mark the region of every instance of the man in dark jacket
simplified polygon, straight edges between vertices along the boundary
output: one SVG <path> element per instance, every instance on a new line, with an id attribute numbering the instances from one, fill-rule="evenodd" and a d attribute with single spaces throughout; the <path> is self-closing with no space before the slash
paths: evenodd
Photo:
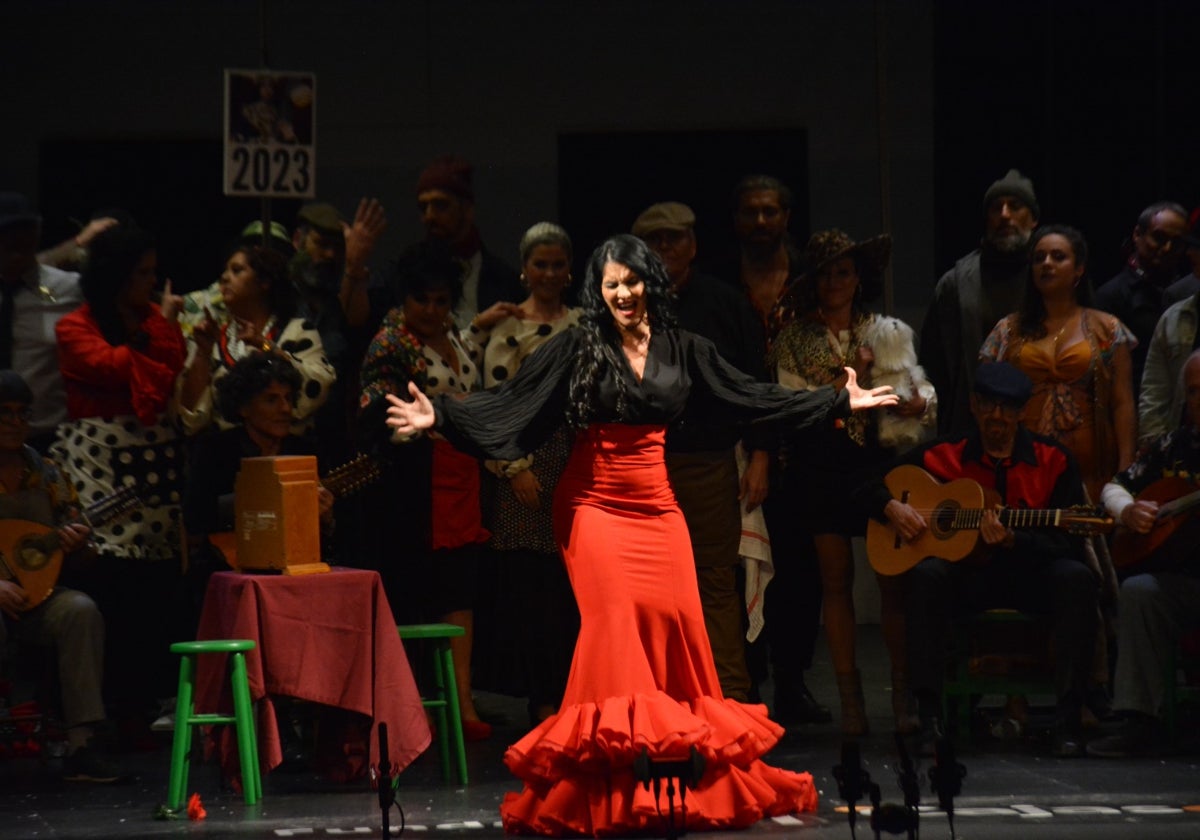
<path id="1" fill-rule="evenodd" d="M 1040 212 L 1032 182 L 1014 168 L 987 189 L 983 202 L 985 230 L 980 247 L 960 259 L 937 283 L 921 332 L 919 359 L 938 395 L 938 432 L 965 431 L 974 425 L 968 405 L 980 347 L 999 319 L 1017 310 L 1027 270 L 1026 246 L 1038 222 Z"/>

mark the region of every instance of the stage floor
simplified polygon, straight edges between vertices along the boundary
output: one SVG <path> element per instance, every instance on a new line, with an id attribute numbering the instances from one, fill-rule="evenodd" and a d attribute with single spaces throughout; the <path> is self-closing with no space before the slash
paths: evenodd
<path id="1" fill-rule="evenodd" d="M 377 796 L 364 782 L 341 786 L 311 772 L 273 772 L 264 778 L 264 801 L 247 807 L 234 791 L 224 790 L 215 764 L 193 765 L 188 791 L 199 792 L 209 816 L 202 822 L 154 820 L 153 811 L 165 800 L 169 754 L 169 733 L 157 750 L 120 756 L 122 766 L 135 775 L 129 783 L 113 785 L 73 784 L 59 781 L 60 761 L 0 759 L 0 838 L 120 838 L 155 837 L 254 838 L 380 836 L 381 822 Z M 1200 755 L 1194 717 L 1178 756 L 1123 761 L 1050 758 L 1046 745 L 1035 738 L 1006 741 L 983 739 L 974 747 L 959 746 L 959 759 L 968 771 L 955 804 L 957 836 L 966 840 L 1062 838 L 1200 838 Z M 525 732 L 524 701 L 481 692 L 477 705 L 497 723 L 492 740 L 468 745 L 470 786 L 443 786 L 436 754 L 428 751 L 402 774 L 396 799 L 408 824 L 404 834 L 424 838 L 499 837 L 498 806 L 505 793 L 518 788 L 500 761 L 505 746 Z M 796 727 L 767 758 L 779 767 L 812 772 L 821 796 L 818 813 L 765 821 L 745 831 L 707 834 L 710 838 L 793 837 L 818 839 L 852 837 L 831 770 L 839 761 L 842 742 L 835 725 Z M 884 802 L 901 802 L 890 722 L 886 663 L 876 627 L 864 627 L 860 647 L 873 734 L 860 741 L 865 768 L 880 786 Z M 921 836 L 928 839 L 951 837 L 947 822 L 928 786 L 928 759 L 919 766 L 922 788 Z M 820 700 L 836 707 L 836 690 L 826 661 L 819 661 L 809 683 Z M 866 814 L 858 819 L 857 837 L 873 837 Z M 391 810 L 392 835 L 396 837 L 401 814 Z"/>

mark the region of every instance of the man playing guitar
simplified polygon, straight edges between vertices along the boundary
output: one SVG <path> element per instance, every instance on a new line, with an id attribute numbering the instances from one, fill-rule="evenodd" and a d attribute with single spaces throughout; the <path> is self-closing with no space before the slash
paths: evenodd
<path id="1" fill-rule="evenodd" d="M 1008 529 L 995 511 L 986 511 L 979 526 L 980 542 L 989 549 L 987 562 L 952 562 L 929 556 L 904 574 L 909 671 L 921 722 L 920 748 L 926 752 L 940 734 L 940 715 L 947 635 L 951 618 L 990 608 L 1010 608 L 1053 616 L 1058 708 L 1053 752 L 1063 757 L 1083 754 L 1079 733 L 1081 708 L 1092 660 L 1099 583 L 1083 560 L 1079 539 L 1055 528 Z M 1073 456 L 1059 443 L 1029 432 L 1020 423 L 1021 412 L 1033 389 L 1028 376 L 1006 362 L 980 365 L 969 404 L 977 426 L 968 432 L 943 437 L 908 451 L 898 462 L 919 466 L 941 482 L 969 478 L 997 494 L 1005 507 L 1026 509 L 1065 508 L 1084 502 L 1082 480 Z M 871 516 L 890 524 L 902 540 L 914 541 L 928 530 L 927 515 L 903 500 L 893 498 L 882 478 L 864 484 L 857 496 Z"/>
<path id="2" fill-rule="evenodd" d="M 64 765 L 64 779 L 73 781 L 114 782 L 122 776 L 90 742 L 94 726 L 106 718 L 101 694 L 105 624 L 93 600 L 80 592 L 58 586 L 47 599 L 31 609 L 26 592 L 16 580 L 9 551 L 5 546 L 0 575 L 0 644 L 10 637 L 22 645 L 55 649 L 68 747 Z M 58 525 L 58 544 L 67 556 L 88 551 L 89 527 L 80 523 L 62 524 L 71 519 L 78 502 L 75 490 L 56 467 L 27 445 L 33 395 L 27 383 L 16 372 L 3 369 L 0 373 L 0 520 L 22 520 L 52 527 Z"/>
<path id="3" fill-rule="evenodd" d="M 1106 485 L 1101 496 L 1105 506 L 1131 533 L 1151 537 L 1158 528 L 1177 528 L 1147 559 L 1149 569 L 1124 579 L 1120 589 L 1118 623 L 1118 652 L 1114 683 L 1114 708 L 1124 713 L 1126 721 L 1121 731 L 1088 744 L 1088 753 L 1100 757 L 1121 757 L 1155 752 L 1165 744 L 1158 716 L 1164 695 L 1164 676 L 1168 654 L 1185 631 L 1200 624 L 1200 553 L 1196 548 L 1200 533 L 1200 521 L 1193 514 L 1169 522 L 1160 503 L 1139 498 L 1164 480 L 1173 480 L 1182 487 L 1200 491 L 1200 350 L 1190 354 L 1181 371 L 1188 419 L 1181 426 L 1157 439 L 1131 465 Z"/>

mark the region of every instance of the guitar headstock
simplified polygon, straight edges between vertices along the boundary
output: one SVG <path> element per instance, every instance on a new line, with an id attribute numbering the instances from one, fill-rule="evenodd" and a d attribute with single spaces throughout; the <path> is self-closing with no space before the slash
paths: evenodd
<path id="1" fill-rule="evenodd" d="M 1080 536 L 1089 536 L 1108 533 L 1112 531 L 1116 524 L 1114 519 L 1106 514 L 1103 508 L 1097 506 L 1077 505 L 1062 511 L 1060 525 L 1073 535 Z"/>
<path id="2" fill-rule="evenodd" d="M 332 470 L 320 480 L 323 486 L 336 496 L 343 496 L 355 492 L 379 479 L 382 474 L 377 461 L 369 455 L 361 453 L 348 462 Z"/>

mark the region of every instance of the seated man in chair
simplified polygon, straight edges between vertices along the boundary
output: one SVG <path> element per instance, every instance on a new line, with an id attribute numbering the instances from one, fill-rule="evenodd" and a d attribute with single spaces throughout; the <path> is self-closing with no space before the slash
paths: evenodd
<path id="1" fill-rule="evenodd" d="M 941 733 L 940 712 L 950 618 L 992 608 L 1012 608 L 1053 617 L 1057 702 L 1054 753 L 1061 756 L 1081 756 L 1080 712 L 1091 666 L 1099 583 L 1083 560 L 1080 540 L 1058 529 L 1005 527 L 995 509 L 984 512 L 978 533 L 986 556 L 952 563 L 938 557 L 927 557 L 905 573 L 907 641 L 911 684 L 916 697 L 921 724 L 920 750 L 927 754 Z M 979 366 L 969 404 L 976 423 L 974 430 L 937 439 L 907 452 L 899 462 L 920 466 L 940 482 L 969 478 L 998 495 L 1004 507 L 1024 509 L 1066 508 L 1084 501 L 1081 476 L 1073 456 L 1059 443 L 1029 432 L 1019 422 L 1033 387 L 1025 373 L 1002 361 Z M 867 483 L 858 493 L 860 501 L 872 516 L 891 525 L 903 540 L 913 542 L 926 532 L 928 521 L 913 505 L 894 498 L 881 478 Z"/>
<path id="2" fill-rule="evenodd" d="M 53 649 L 56 656 L 68 750 L 64 763 L 64 780 L 112 783 L 122 776 L 91 743 L 94 726 L 106 718 L 101 694 L 104 642 L 104 622 L 93 600 L 80 592 L 58 586 L 43 602 L 31 607 L 28 593 L 22 588 L 10 566 L 11 546 L 0 545 L 0 603 L 0 645 L 10 638 L 20 645 Z M 88 526 L 69 521 L 77 511 L 77 495 L 72 485 L 52 463 L 42 458 L 27 442 L 33 393 L 20 375 L 8 369 L 0 372 L 0 520 L 23 520 L 58 529 L 57 534 L 67 562 L 88 551 Z"/>
<path id="3" fill-rule="evenodd" d="M 1200 626 L 1200 556 L 1195 549 L 1200 536 L 1200 522 L 1194 514 L 1177 519 L 1178 527 L 1145 561 L 1144 570 L 1122 581 L 1118 609 L 1118 649 L 1114 685 L 1114 708 L 1125 716 L 1125 724 L 1119 732 L 1088 744 L 1088 754 L 1100 757 L 1123 757 L 1153 753 L 1165 747 L 1165 736 L 1158 716 L 1162 707 L 1168 655 L 1186 629 Z M 1101 496 L 1106 508 L 1133 534 L 1148 535 L 1156 527 L 1160 503 L 1133 498 L 1165 478 L 1181 479 L 1171 496 L 1200 490 L 1200 350 L 1187 358 L 1182 373 L 1187 419 L 1180 427 L 1159 437 L 1126 469 L 1105 486 Z M 1157 527 L 1168 528 L 1177 523 L 1167 520 Z"/>

